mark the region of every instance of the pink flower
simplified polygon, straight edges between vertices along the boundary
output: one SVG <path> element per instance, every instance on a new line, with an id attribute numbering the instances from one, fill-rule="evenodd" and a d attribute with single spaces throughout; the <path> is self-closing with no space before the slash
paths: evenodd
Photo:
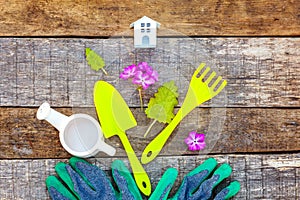
<path id="1" fill-rule="evenodd" d="M 193 131 L 191 132 L 190 132 L 188 137 L 184 140 L 187 145 L 188 145 L 188 149 L 191 151 L 195 151 L 202 150 L 204 149 L 206 145 L 205 140 L 205 136 L 204 134 L 200 134 L 194 131 Z"/>
<path id="2" fill-rule="evenodd" d="M 144 73 L 141 71 L 137 71 L 132 81 L 135 84 L 142 86 L 143 89 L 145 90 L 151 85 L 155 83 L 155 80 L 150 76 L 148 75 L 150 74 Z"/>
<path id="3" fill-rule="evenodd" d="M 140 98 L 141 105 L 141 109 L 143 108 L 142 93 L 142 89 L 146 90 L 148 87 L 158 81 L 158 75 L 157 71 L 153 70 L 154 69 L 150 66 L 149 66 L 147 62 L 141 62 L 137 64 L 139 65 L 132 64 L 134 65 L 130 65 L 123 69 L 123 71 L 120 75 L 119 77 L 122 79 L 126 80 L 132 78 L 132 83 L 138 85 L 138 89 Z"/>
<path id="4" fill-rule="evenodd" d="M 158 75 L 157 71 L 153 70 L 154 69 L 150 66 L 149 66 L 147 62 L 140 62 L 138 65 L 138 69 L 142 71 L 142 72 L 147 74 L 152 77 L 155 81 L 158 81 Z"/>
<path id="5" fill-rule="evenodd" d="M 153 70 L 151 66 L 149 66 L 147 62 L 142 62 L 138 63 L 138 66 L 139 70 L 144 71 L 142 72 L 149 73 L 153 71 Z"/>
<path id="6" fill-rule="evenodd" d="M 123 69 L 123 71 L 120 75 L 120 78 L 126 80 L 130 78 L 133 78 L 135 75 L 137 71 L 137 66 L 133 64 L 134 65 L 131 65 Z"/>
<path id="7" fill-rule="evenodd" d="M 148 74 L 156 81 L 158 81 L 158 72 L 154 70 L 150 73 L 152 74 Z"/>

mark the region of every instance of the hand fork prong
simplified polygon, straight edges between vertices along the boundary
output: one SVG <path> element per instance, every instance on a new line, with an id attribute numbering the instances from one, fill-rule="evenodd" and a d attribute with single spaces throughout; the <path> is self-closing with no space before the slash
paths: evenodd
<path id="1" fill-rule="evenodd" d="M 219 83 L 222 79 L 221 75 L 220 77 L 219 75 L 217 79 L 210 88 L 213 90 L 215 89 L 215 88 Z"/>
<path id="2" fill-rule="evenodd" d="M 202 80 L 203 80 L 207 73 L 210 71 L 210 67 L 207 67 L 204 72 L 200 75 L 199 79 Z M 204 82 L 205 81 L 203 81 L 203 82 Z"/>
<path id="3" fill-rule="evenodd" d="M 210 75 L 205 82 L 208 86 L 209 84 L 215 76 L 216 74 L 216 73 L 214 70 Z"/>
<path id="4" fill-rule="evenodd" d="M 220 75 L 210 88 L 214 91 L 215 93 L 216 91 L 216 94 L 220 92 L 227 84 L 227 82 L 225 79 L 221 84 L 217 89 L 215 92 L 216 86 L 220 83 L 220 82 L 222 79 L 222 78 Z"/>
<path id="5" fill-rule="evenodd" d="M 220 86 L 215 92 L 218 94 L 220 92 L 222 92 L 220 91 L 224 89 L 223 88 L 227 85 L 227 81 L 225 79 Z"/>
<path id="6" fill-rule="evenodd" d="M 195 71 L 193 75 L 193 76 L 197 76 L 200 72 L 205 66 L 205 63 L 201 63 L 197 69 Z"/>

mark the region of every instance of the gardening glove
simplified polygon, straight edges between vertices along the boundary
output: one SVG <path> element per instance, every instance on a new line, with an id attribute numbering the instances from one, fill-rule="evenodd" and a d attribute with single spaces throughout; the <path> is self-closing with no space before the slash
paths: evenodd
<path id="1" fill-rule="evenodd" d="M 219 167 L 213 174 L 209 179 L 207 179 L 216 167 L 217 163 L 215 159 L 209 158 L 202 164 L 193 170 L 185 176 L 176 194 L 168 200 L 205 200 L 211 198 L 213 188 L 226 178 L 231 174 L 231 168 L 228 164 L 224 164 Z M 155 190 L 150 197 L 149 200 L 164 200 L 168 199 L 168 195 L 170 191 L 177 176 L 177 169 L 169 168 L 164 174 L 158 184 Z M 221 191 L 215 196 L 215 200 L 219 200 L 228 199 L 233 196 L 240 190 L 240 185 L 237 181 L 233 181 L 229 186 L 225 188 Z"/>
<path id="2" fill-rule="evenodd" d="M 98 200 L 116 200 L 123 199 L 136 200 L 143 199 L 130 172 L 123 162 L 124 161 L 119 160 L 115 160 L 112 164 L 112 174 L 115 181 L 120 192 L 117 192 L 113 187 L 110 181 L 107 177 L 103 171 L 96 166 L 91 164 L 80 158 L 72 157 L 69 161 L 70 164 L 66 164 L 61 162 L 56 165 L 55 168 L 56 172 L 61 180 L 60 180 L 55 176 L 51 176 L 47 177 L 46 182 L 47 187 L 50 195 L 53 200 L 78 200 L 76 199 L 85 200 L 89 199 Z"/>
<path id="3" fill-rule="evenodd" d="M 217 166 L 217 161 L 213 158 L 209 158 L 202 164 L 187 174 L 184 178 L 176 194 L 171 200 L 205 200 L 210 198 L 212 194 L 212 190 L 223 180 L 228 177 L 229 177 L 232 171 L 231 167 L 227 164 L 223 164 L 215 170 L 211 177 L 210 175 Z M 232 181 L 230 185 L 221 190 L 214 198 L 216 200 L 221 200 L 228 199 L 232 197 L 237 194 L 240 189 L 240 185 L 238 181 Z"/>

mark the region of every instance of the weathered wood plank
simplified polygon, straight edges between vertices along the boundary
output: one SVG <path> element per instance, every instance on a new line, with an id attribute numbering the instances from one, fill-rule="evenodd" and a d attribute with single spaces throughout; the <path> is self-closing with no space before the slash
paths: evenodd
<path id="1" fill-rule="evenodd" d="M 296 154 L 252 155 L 214 155 L 213 157 L 217 159 L 219 163 L 229 163 L 233 169 L 231 176 L 219 187 L 223 187 L 233 180 L 238 180 L 241 184 L 241 190 L 234 199 L 243 199 L 247 200 L 258 199 L 296 199 L 300 198 L 299 193 L 299 185 L 300 175 L 299 171 L 300 163 L 300 153 Z M 6 199 L 49 199 L 44 181 L 47 176 L 55 174 L 54 169 L 55 164 L 60 161 L 67 162 L 67 160 L 45 159 L 37 160 L 0 160 L 0 178 L 1 176 L 0 188 L 1 198 Z M 165 170 L 170 167 L 174 167 L 178 169 L 179 175 L 175 184 L 172 194 L 176 191 L 185 174 L 186 174 L 204 161 L 208 156 L 179 156 L 175 157 L 159 157 L 149 164 L 144 167 L 150 177 L 154 188 Z M 113 159 L 109 158 L 94 158 L 88 160 L 92 163 L 95 164 L 109 174 L 110 169 L 110 165 Z M 128 167 L 128 162 L 125 158 L 124 160 Z"/>
<path id="2" fill-rule="evenodd" d="M 169 139 L 160 155 L 207 154 L 245 152 L 291 152 L 300 150 L 300 113 L 298 109 L 232 108 L 211 108 L 200 108 L 193 111 L 182 121 Z M 69 156 L 60 144 L 57 130 L 45 121 L 40 121 L 36 119 L 36 108 L 0 108 L 0 150 L 1 152 L 0 157 L 4 159 L 33 158 L 65 158 Z M 155 135 L 163 129 L 163 125 L 158 123 L 154 127 L 154 128 L 146 138 L 142 137 L 151 122 L 138 108 L 132 110 L 135 117 L 139 125 L 126 132 L 130 141 L 134 141 L 133 147 L 139 156 L 148 143 L 152 140 Z M 203 151 L 194 153 L 187 151 L 187 147 L 183 141 L 187 136 L 189 132 L 194 130 L 207 134 L 206 135 L 207 148 Z M 67 115 L 80 112 L 89 114 L 96 118 L 96 114 L 94 108 L 75 109 L 67 108 L 59 108 L 57 110 Z M 113 137 L 105 141 L 117 148 L 117 155 L 122 157 L 126 155 L 118 137 Z M 106 156 L 103 152 L 97 156 Z"/>
<path id="3" fill-rule="evenodd" d="M 240 0 L 232 2 L 219 0 L 207 1 L 200 1 L 176 0 L 168 1 L 160 0 L 155 2 L 143 0 L 138 3 L 130 0 L 125 0 L 121 2 L 113 1 L 96 0 L 86 1 L 60 1 L 56 0 L 46 1 L 25 1 L 14 0 L 12 1 L 1 1 L 0 4 L 1 11 L 0 16 L 0 36 L 110 36 L 124 31 L 129 29 L 129 24 L 146 15 L 160 22 L 162 26 L 189 35 L 255 35 L 299 35 L 300 31 L 299 22 L 299 14 L 300 4 L 296 1 L 286 1 L 276 0 L 272 1 Z"/>
<path id="4" fill-rule="evenodd" d="M 179 103 L 181 104 L 185 96 L 192 73 L 199 63 L 204 61 L 228 81 L 228 85 L 225 91 L 204 106 L 257 107 L 300 107 L 299 93 L 300 89 L 300 38 L 295 38 L 168 38 L 160 38 L 156 49 L 133 50 L 133 40 L 129 38 L 93 39 L 49 39 L 1 38 L 0 43 L 0 72 L 2 76 L 0 83 L 0 106 L 38 106 L 46 100 L 52 105 L 66 107 L 74 106 L 89 107 L 93 106 L 93 87 L 95 82 L 100 79 L 110 82 L 121 92 L 129 106 L 134 107 L 139 106 L 138 94 L 133 85 L 118 78 L 122 68 L 135 62 L 147 61 L 160 73 L 160 82 L 146 91 L 144 98 L 146 103 L 155 92 L 157 87 L 166 81 L 175 80 L 180 92 Z M 101 55 L 107 63 L 108 77 L 99 71 L 95 72 L 88 67 L 84 55 L 85 47 L 91 47 Z"/>

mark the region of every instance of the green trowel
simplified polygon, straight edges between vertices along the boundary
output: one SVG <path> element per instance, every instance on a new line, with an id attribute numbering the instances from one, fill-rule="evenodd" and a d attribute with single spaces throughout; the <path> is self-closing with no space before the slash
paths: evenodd
<path id="1" fill-rule="evenodd" d="M 125 133 L 125 131 L 137 125 L 137 123 L 127 104 L 126 103 L 119 92 L 110 84 L 104 81 L 97 81 L 94 87 L 94 101 L 96 109 L 101 125 L 104 136 L 107 138 L 111 137 L 115 135 L 119 136 L 122 143 L 126 152 L 131 165 L 132 171 L 137 185 L 143 194 L 149 196 L 151 192 L 151 185 L 150 180 L 148 176 L 136 155 Z"/>

